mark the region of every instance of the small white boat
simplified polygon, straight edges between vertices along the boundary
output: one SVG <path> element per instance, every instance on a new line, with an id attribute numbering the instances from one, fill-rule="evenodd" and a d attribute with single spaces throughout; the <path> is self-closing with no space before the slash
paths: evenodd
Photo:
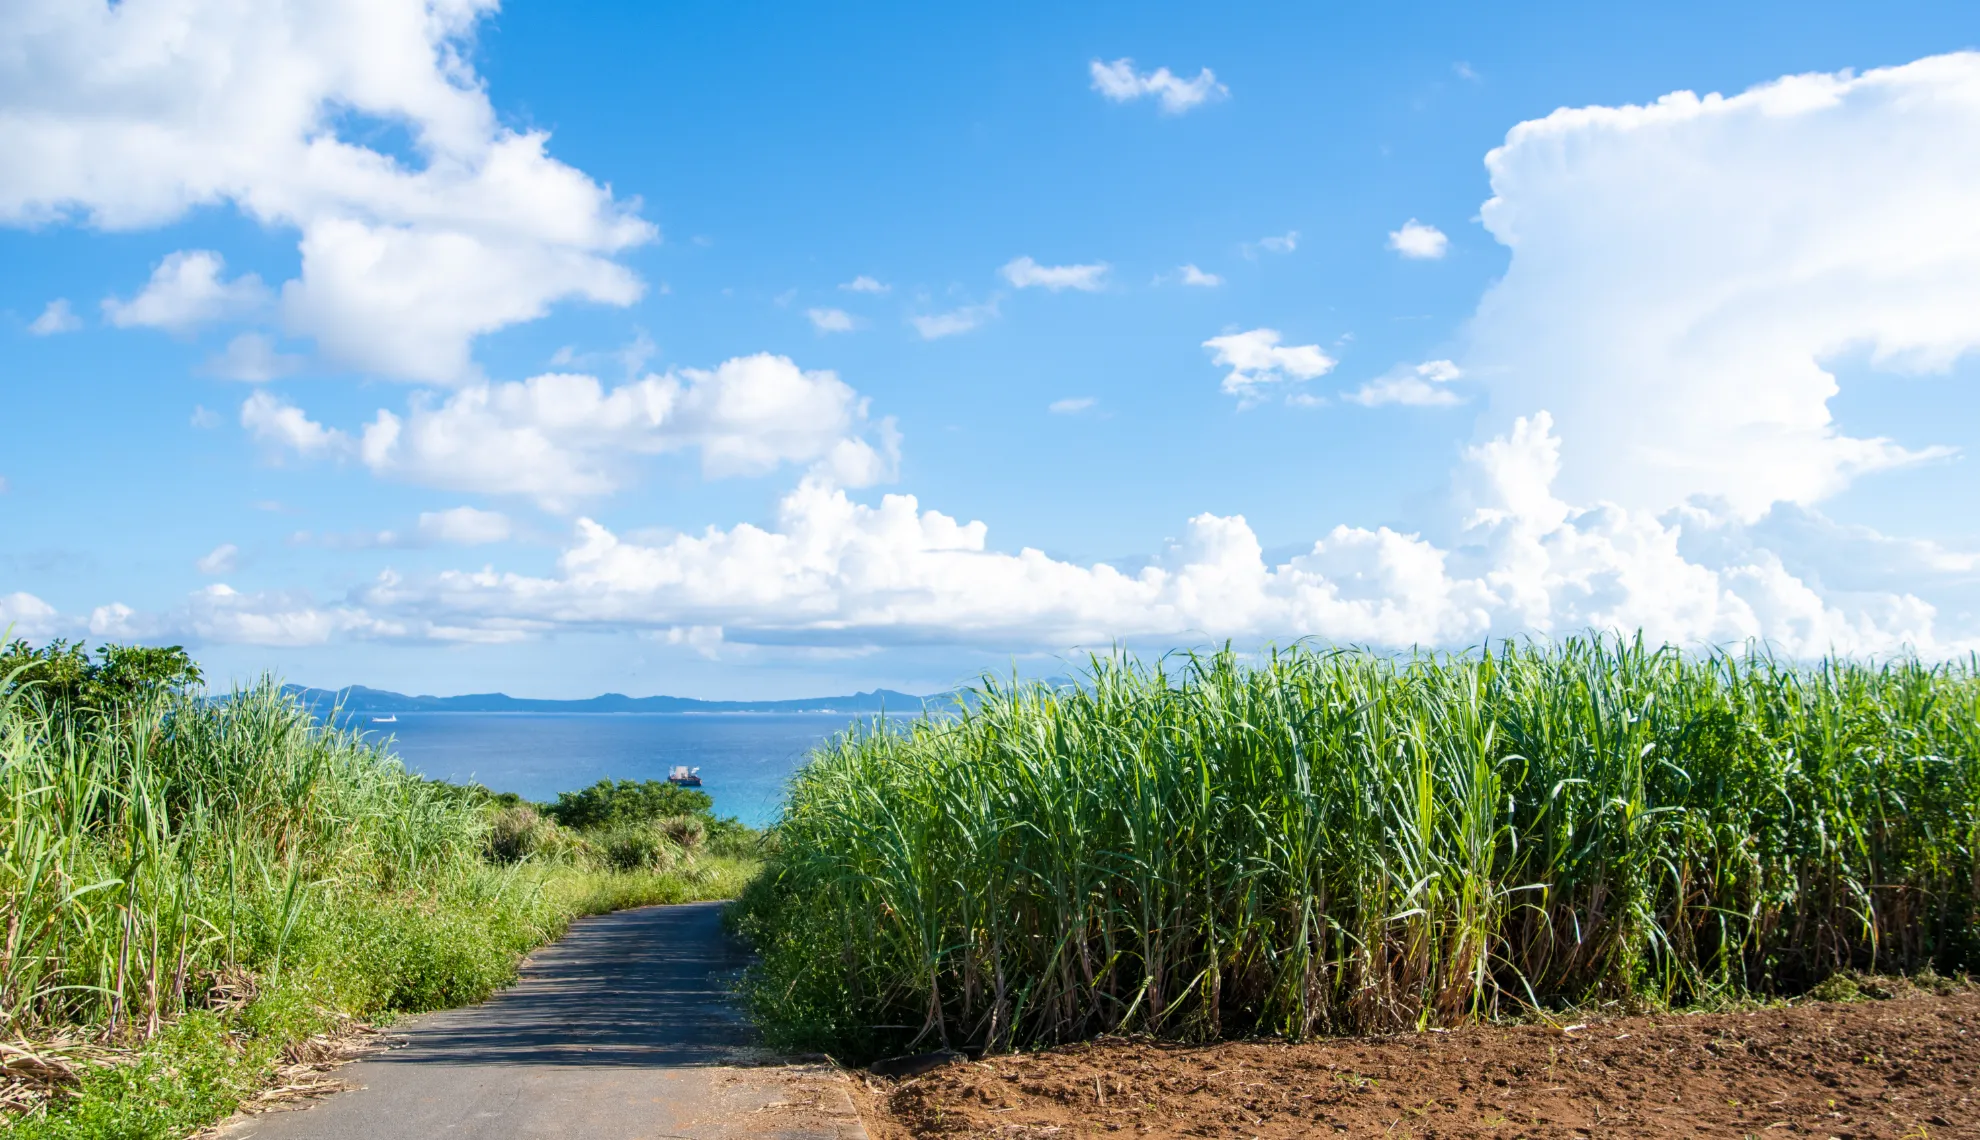
<path id="1" fill-rule="evenodd" d="M 371 723 L 378 724 L 388 724 L 397 723 L 397 719 L 396 715 L 387 715 L 382 717 L 375 717 L 371 718 Z"/>
<path id="2" fill-rule="evenodd" d="M 677 786 L 686 787 L 699 787 L 702 783 L 699 773 L 699 767 L 690 768 L 682 765 L 677 765 L 671 768 L 668 778 L 669 782 Z"/>

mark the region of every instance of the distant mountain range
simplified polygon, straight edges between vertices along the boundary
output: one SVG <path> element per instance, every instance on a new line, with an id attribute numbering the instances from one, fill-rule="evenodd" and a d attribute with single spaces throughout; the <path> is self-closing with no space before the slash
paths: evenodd
<path id="1" fill-rule="evenodd" d="M 919 716 L 926 700 L 944 704 L 944 698 L 928 698 L 886 689 L 841 696 L 769 701 L 713 701 L 671 696 L 629 697 L 615 692 L 580 700 L 557 700 L 518 698 L 499 693 L 439 697 L 427 695 L 413 696 L 361 686 L 332 690 L 289 685 L 284 688 L 320 712 L 341 706 L 344 713 L 460 712 L 659 713 L 857 713 L 888 712 Z"/>

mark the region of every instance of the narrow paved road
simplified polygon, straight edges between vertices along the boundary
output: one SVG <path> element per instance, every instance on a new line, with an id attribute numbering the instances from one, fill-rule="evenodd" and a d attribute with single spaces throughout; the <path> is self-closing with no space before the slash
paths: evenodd
<path id="1" fill-rule="evenodd" d="M 394 1029 L 404 1046 L 363 1059 L 337 1074 L 354 1087 L 299 1110 L 273 1112 L 236 1121 L 223 1130 L 228 1140 L 389 1140 L 441 1137 L 482 1140 L 582 1137 L 588 1140 L 721 1140 L 741 1136 L 817 1140 L 865 1138 L 840 1078 L 827 1068 L 763 1064 L 725 987 L 744 959 L 720 928 L 718 903 L 643 908 L 578 921 L 564 939 L 531 957 L 517 985 L 481 1005 L 413 1018 Z"/>

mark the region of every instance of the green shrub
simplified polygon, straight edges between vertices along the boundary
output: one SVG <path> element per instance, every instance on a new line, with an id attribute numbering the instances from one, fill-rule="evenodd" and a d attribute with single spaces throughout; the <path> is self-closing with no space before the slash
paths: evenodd
<path id="1" fill-rule="evenodd" d="M 703 792 L 662 781 L 603 780 L 581 791 L 560 793 L 556 803 L 545 807 L 545 813 L 565 827 L 580 831 L 625 827 L 671 816 L 705 815 L 712 809 L 713 799 Z"/>
<path id="2" fill-rule="evenodd" d="M 732 818 L 715 818 L 707 821 L 706 849 L 709 854 L 742 859 L 759 860 L 763 858 L 772 840 L 770 833 L 749 827 Z"/>
<path id="3" fill-rule="evenodd" d="M 92 660 L 83 643 L 56 639 L 37 649 L 20 638 L 0 648 L 0 681 L 63 715 L 81 715 L 93 724 L 130 712 L 145 702 L 192 690 L 203 678 L 191 656 L 180 646 L 160 647 L 101 645 Z"/>

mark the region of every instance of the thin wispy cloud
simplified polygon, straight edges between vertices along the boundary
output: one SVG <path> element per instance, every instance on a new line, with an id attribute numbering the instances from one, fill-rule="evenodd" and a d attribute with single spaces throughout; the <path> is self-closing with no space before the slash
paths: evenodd
<path id="1" fill-rule="evenodd" d="M 592 372 L 605 365 L 617 365 L 617 370 L 629 378 L 636 377 L 645 371 L 648 364 L 658 353 L 658 345 L 643 328 L 636 328 L 632 339 L 616 349 L 580 351 L 575 345 L 562 345 L 549 359 L 550 366 L 555 369 Z"/>
<path id="2" fill-rule="evenodd" d="M 67 299 L 59 298 L 49 302 L 38 317 L 28 325 L 28 331 L 34 336 L 47 336 L 76 331 L 82 328 L 82 321 L 73 311 Z"/>
<path id="3" fill-rule="evenodd" d="M 963 306 L 946 312 L 931 314 L 917 314 L 909 317 L 909 321 L 923 339 L 933 340 L 970 332 L 1000 315 L 995 300 L 979 304 Z"/>
<path id="4" fill-rule="evenodd" d="M 221 352 L 207 359 L 200 368 L 207 375 L 253 383 L 269 381 L 298 371 L 304 363 L 301 356 L 278 352 L 272 339 L 264 334 L 250 332 L 235 336 Z"/>
<path id="5" fill-rule="evenodd" d="M 1104 287 L 1105 279 L 1110 267 L 1105 263 L 1077 264 L 1054 266 L 1041 265 L 1029 256 L 1021 256 L 1004 265 L 999 271 L 1002 277 L 1015 288 L 1042 288 L 1055 292 L 1070 289 L 1081 291 L 1097 291 Z"/>
<path id="6" fill-rule="evenodd" d="M 811 308 L 806 311 L 806 316 L 816 331 L 823 333 L 840 333 L 854 331 L 858 326 L 856 319 L 846 311 L 834 308 Z"/>
<path id="7" fill-rule="evenodd" d="M 217 547 L 206 555 L 196 560 L 195 569 L 203 575 L 215 576 L 233 573 L 238 568 L 240 550 L 235 544 L 227 543 Z"/>
<path id="8" fill-rule="evenodd" d="M 1212 100 L 1228 97 L 1228 89 L 1217 81 L 1211 69 L 1204 67 L 1194 79 L 1183 80 L 1162 66 L 1151 72 L 1137 73 L 1131 59 L 1125 57 L 1108 63 L 1093 59 L 1089 67 L 1093 88 L 1112 102 L 1123 103 L 1149 97 L 1158 99 L 1165 114 L 1179 114 Z"/>
<path id="9" fill-rule="evenodd" d="M 1059 399 L 1048 405 L 1048 409 L 1051 413 L 1059 415 L 1073 415 L 1092 409 L 1099 403 L 1096 397 L 1072 397 Z"/>
<path id="10" fill-rule="evenodd" d="M 1450 360 L 1440 359 L 1413 365 L 1401 365 L 1344 396 L 1347 401 L 1369 407 L 1391 404 L 1420 407 L 1454 406 L 1463 402 L 1463 398 L 1448 386 L 1463 375 L 1458 366 Z"/>
<path id="11" fill-rule="evenodd" d="M 491 544 L 506 541 L 513 534 L 513 524 L 503 513 L 464 506 L 441 511 L 420 513 L 416 531 L 423 540 L 439 544 L 470 546 Z"/>
<path id="12" fill-rule="evenodd" d="M 1264 237 L 1254 242 L 1247 243 L 1241 248 L 1247 258 L 1254 258 L 1260 252 L 1276 254 L 1289 254 L 1297 249 L 1300 235 L 1297 230 L 1290 230 L 1283 234 Z"/>
<path id="13" fill-rule="evenodd" d="M 439 511 L 421 512 L 413 529 L 319 533 L 298 530 L 287 538 L 288 546 L 343 550 L 391 549 L 420 549 L 441 546 L 471 547 L 505 542 L 515 534 L 515 528 L 510 519 L 500 512 L 461 506 Z"/>
<path id="14" fill-rule="evenodd" d="M 1189 285 L 1195 289 L 1215 289 L 1220 285 L 1224 285 L 1224 277 L 1219 277 L 1214 273 L 1207 273 L 1194 265 L 1176 265 L 1175 273 L 1167 273 L 1153 280 L 1159 285 L 1164 281 L 1173 281 L 1179 285 Z"/>

